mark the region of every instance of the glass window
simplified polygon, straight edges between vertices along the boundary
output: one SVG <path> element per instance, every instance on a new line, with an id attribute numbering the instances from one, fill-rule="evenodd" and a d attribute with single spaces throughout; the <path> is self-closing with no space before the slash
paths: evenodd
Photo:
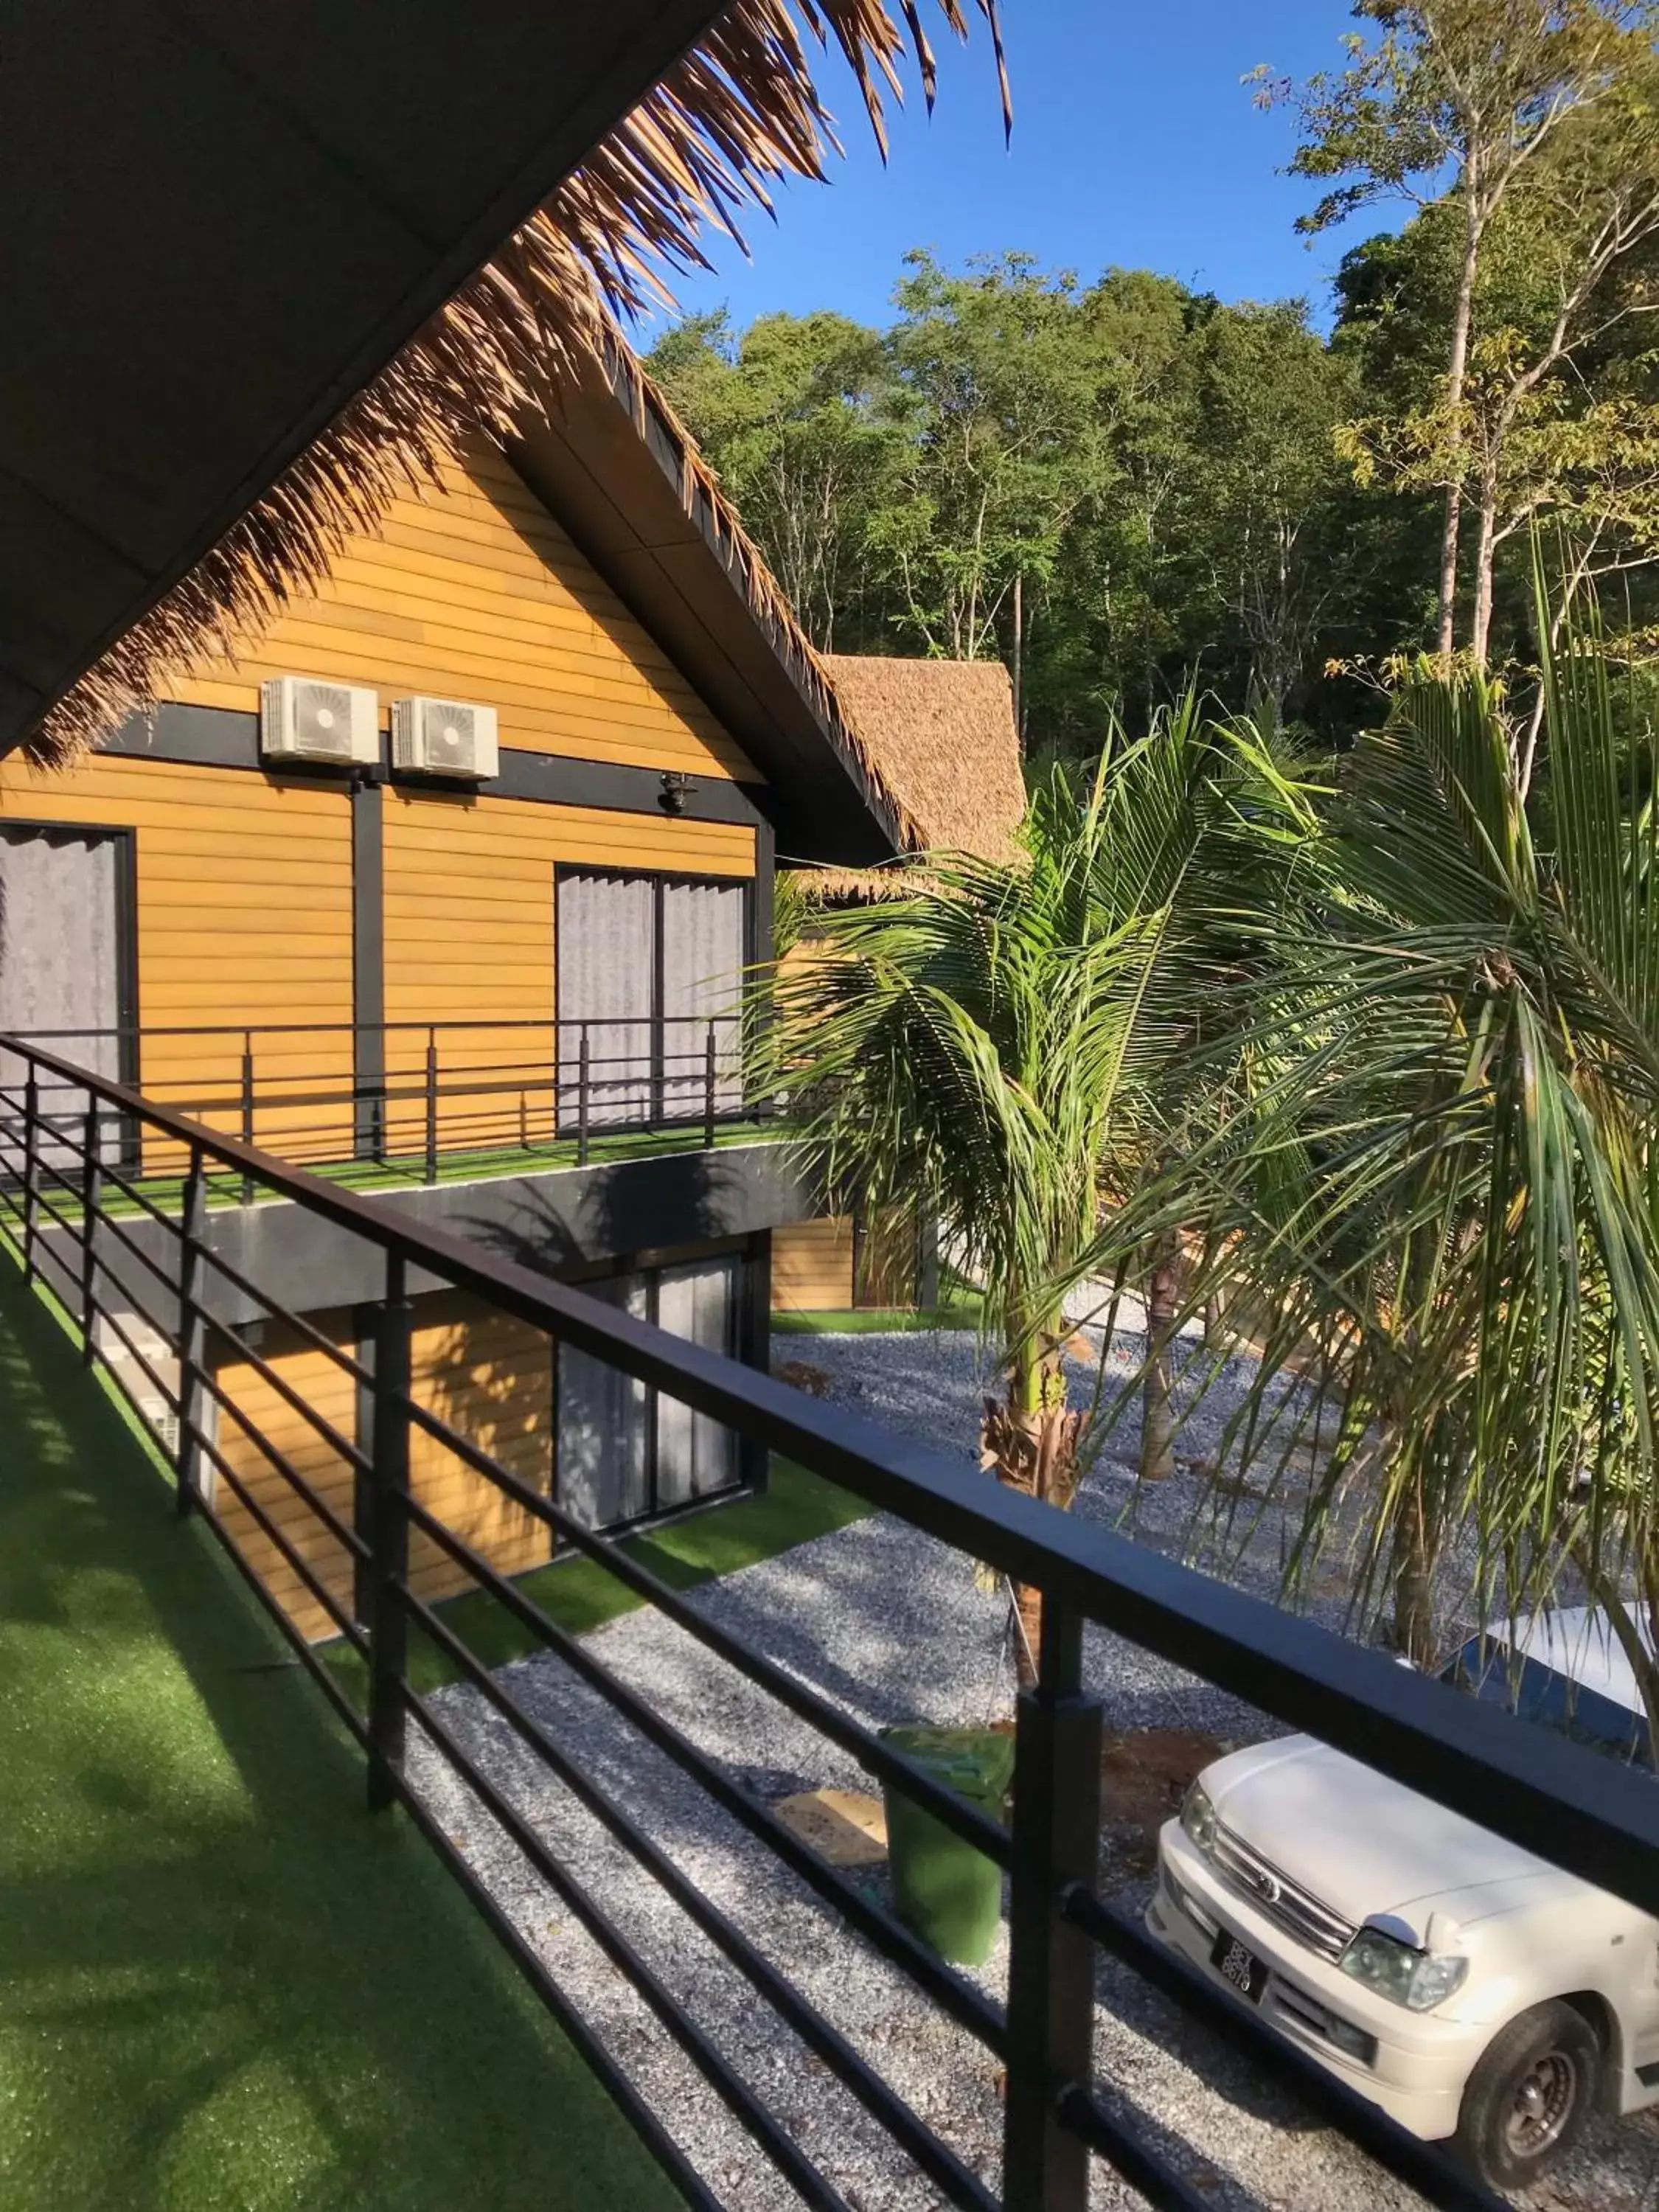
<path id="1" fill-rule="evenodd" d="M 574 1347 L 561 1346 L 558 1373 L 558 1492 L 561 1502 L 591 1528 L 606 1528 L 672 1510 L 736 1486 L 742 1477 L 738 1440 L 734 1431 Z M 592 1284 L 591 1293 L 707 1349 L 733 1357 L 739 1346 L 738 1314 L 745 1263 L 728 1255 Z"/>
<path id="2" fill-rule="evenodd" d="M 561 1126 L 566 1133 L 586 1124 L 635 1127 L 702 1117 L 708 1105 L 710 1039 L 714 1048 L 714 1106 L 718 1114 L 735 1113 L 742 1106 L 739 1004 L 747 953 L 749 886 L 744 881 L 708 882 L 562 868 L 557 878 L 556 942 Z"/>

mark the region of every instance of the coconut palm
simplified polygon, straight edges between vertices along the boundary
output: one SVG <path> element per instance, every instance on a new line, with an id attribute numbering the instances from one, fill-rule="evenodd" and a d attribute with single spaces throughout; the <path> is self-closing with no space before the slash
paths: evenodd
<path id="1" fill-rule="evenodd" d="M 1524 789 L 1499 694 L 1477 677 L 1421 670 L 1352 761 L 1320 857 L 1316 927 L 1264 913 L 1273 986 L 1237 1006 L 1220 1048 L 1259 1071 L 1249 1106 L 1191 1154 L 1158 1199 L 1163 1218 L 1200 1217 L 1256 1305 L 1274 1313 L 1257 1383 L 1257 1411 L 1284 1378 L 1293 1349 L 1315 1346 L 1337 1421 L 1336 1451 L 1303 1506 L 1303 1557 L 1316 1549 L 1336 1499 L 1358 1471 L 1370 1488 L 1370 1560 L 1395 1583 L 1396 1616 L 1418 1656 L 1431 1642 L 1427 1589 L 1448 1529 L 1472 1532 L 1483 1610 L 1535 1605 L 1574 1567 L 1630 1656 L 1659 1742 L 1659 1498 L 1655 1440 L 1659 1375 L 1659 739 L 1614 689 L 1595 635 L 1579 635 L 1546 672 L 1545 745 L 1529 790 Z"/>
<path id="2" fill-rule="evenodd" d="M 983 1464 L 1007 1485 L 1064 1508 L 1076 1492 L 1083 1416 L 1069 1407 L 1061 1355 L 1067 1328 L 1057 1282 L 1074 1280 L 1109 1196 L 1144 1178 L 1166 1153 L 1179 1122 L 1196 1011 L 1239 951 L 1225 921 L 1250 871 L 1281 867 L 1302 800 L 1252 732 L 1215 730 L 1188 697 L 1133 744 L 1115 732 L 1096 775 L 1056 767 L 1037 782 L 1016 864 L 937 853 L 903 866 L 887 899 L 825 915 L 812 955 L 778 971 L 769 1064 L 796 1111 L 799 1144 L 829 1189 L 853 1193 L 871 1210 L 933 1208 L 952 1257 L 983 1289 L 984 1326 L 996 1349 L 1006 1388 L 983 1407 Z M 1037 1593 L 1018 1593 L 1017 1656 L 1028 1674 L 1040 1624 Z"/>

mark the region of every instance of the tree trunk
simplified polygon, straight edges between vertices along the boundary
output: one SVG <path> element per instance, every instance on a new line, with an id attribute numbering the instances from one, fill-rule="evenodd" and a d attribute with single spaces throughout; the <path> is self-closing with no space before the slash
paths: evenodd
<path id="1" fill-rule="evenodd" d="M 1007 1402 L 987 1399 L 981 1432 L 981 1466 L 1006 1486 L 1064 1510 L 1072 1504 L 1080 1475 L 1079 1451 L 1085 1417 L 1065 1404 L 1063 1376 L 1056 1362 L 1040 1371 L 1036 1391 L 1022 1390 L 1018 1380 Z M 1016 1660 L 1020 1688 L 1034 1686 L 1041 1644 L 1042 1595 L 1033 1585 L 1013 1585 Z M 1020 1397 L 1036 1395 L 1039 1401 L 1035 1406 L 1019 1403 Z"/>
<path id="2" fill-rule="evenodd" d="M 1478 155 L 1472 148 L 1465 170 L 1466 222 L 1465 245 L 1455 301 L 1447 375 L 1447 399 L 1453 422 L 1451 478 L 1447 486 L 1440 569 L 1437 643 L 1439 653 L 1449 657 L 1454 649 L 1457 578 L 1462 488 L 1458 469 L 1462 449 L 1461 414 L 1466 380 L 1474 297 L 1479 264 L 1482 227 L 1480 208 L 1481 174 Z"/>
<path id="3" fill-rule="evenodd" d="M 1024 637 L 1023 575 L 1018 569 L 1012 581 L 1012 648 L 1011 676 L 1014 722 L 1022 752 L 1024 751 L 1024 724 L 1023 680 Z"/>
<path id="4" fill-rule="evenodd" d="M 1175 1472 L 1173 1410 L 1171 1398 L 1174 1382 L 1173 1347 L 1180 1288 L 1179 1248 L 1172 1239 L 1157 1252 L 1144 1283 L 1147 1332 L 1147 1359 L 1142 1390 L 1143 1406 L 1139 1472 L 1142 1481 L 1168 1480 Z"/>
<path id="5" fill-rule="evenodd" d="M 1395 1528 L 1394 1576 L 1394 1639 L 1395 1650 L 1420 1668 L 1431 1667 L 1437 1654 L 1433 1604 L 1436 1554 L 1419 1474 L 1399 1504 Z"/>
<path id="6" fill-rule="evenodd" d="M 1479 665 L 1486 666 L 1492 612 L 1497 519 L 1498 485 L 1493 473 L 1483 471 L 1479 513 L 1479 533 L 1476 562 L 1475 595 L 1471 643 L 1474 657 Z"/>

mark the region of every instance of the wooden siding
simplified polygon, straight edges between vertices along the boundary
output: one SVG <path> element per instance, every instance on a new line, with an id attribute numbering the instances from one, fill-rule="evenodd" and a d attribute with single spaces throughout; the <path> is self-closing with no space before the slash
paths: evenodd
<path id="1" fill-rule="evenodd" d="M 118 757 L 92 756 L 71 770 L 47 774 L 12 757 L 0 763 L 0 817 L 47 820 L 136 830 L 138 1019 L 146 1030 L 232 1024 L 308 1025 L 310 1035 L 258 1039 L 256 1067 L 262 1092 L 277 1094 L 256 1118 L 256 1139 L 300 1158 L 340 1149 L 308 1141 L 319 1120 L 349 1127 L 349 1112 L 282 1106 L 279 1097 L 349 1081 L 350 1035 L 317 1036 L 313 1027 L 352 1020 L 352 863 L 349 806 L 342 786 Z M 209 1124 L 238 1134 L 241 1040 L 170 1037 L 147 1036 L 139 1079 L 155 1098 L 201 1112 Z M 165 1164 L 154 1146 L 146 1164 Z"/>
<path id="2" fill-rule="evenodd" d="M 786 1224 L 772 1231 L 772 1304 L 778 1311 L 828 1311 L 850 1309 L 854 1304 L 854 1233 L 850 1216 Z"/>
<path id="3" fill-rule="evenodd" d="M 355 1470 L 351 1462 L 249 1362 L 228 1357 L 216 1364 L 214 1382 L 230 1403 L 216 1402 L 217 1449 L 235 1474 L 347 1614 L 352 1608 L 354 1578 L 352 1557 L 323 1521 L 276 1469 L 267 1454 L 235 1418 L 240 1413 L 295 1468 L 346 1527 L 354 1522 Z M 356 1382 L 344 1369 L 292 1330 L 273 1322 L 253 1347 L 271 1369 L 349 1442 L 356 1443 Z M 315 1639 L 338 1632 L 334 1621 L 222 1476 L 211 1482 L 216 1508 L 243 1555 L 307 1637 Z M 343 1310 L 311 1316 L 313 1326 L 349 1353 L 354 1351 L 352 1316 Z"/>
<path id="4" fill-rule="evenodd" d="M 543 1493 L 550 1487 L 553 1466 L 553 1354 L 547 1337 L 465 1293 L 442 1292 L 417 1299 L 410 1360 L 414 1395 L 419 1402 Z M 356 1476 L 352 1463 L 247 1360 L 226 1357 L 215 1366 L 215 1382 L 230 1403 L 219 1405 L 217 1448 L 238 1478 L 341 1606 L 351 1612 L 354 1582 L 352 1558 L 319 1516 L 294 1491 L 236 1415 L 245 1416 L 347 1526 L 352 1525 Z M 410 1435 L 410 1480 L 415 1496 L 503 1573 L 518 1574 L 551 1558 L 550 1531 L 417 1425 Z M 356 1383 L 348 1372 L 294 1331 L 272 1322 L 254 1348 L 270 1368 L 349 1442 L 356 1443 Z M 248 1562 L 311 1639 L 337 1634 L 337 1625 L 222 1475 L 215 1485 L 216 1507 Z M 410 1537 L 410 1583 L 417 1594 L 431 1599 L 467 1588 L 471 1579 L 436 1543 L 416 1529 Z M 313 1326 L 349 1354 L 355 1351 L 353 1316 L 343 1310 L 310 1316 Z"/>
<path id="5" fill-rule="evenodd" d="M 260 679 L 294 672 L 375 686 L 381 696 L 383 721 L 392 696 L 417 691 L 495 705 L 503 744 L 586 759 L 758 781 L 757 772 L 693 690 L 498 453 L 483 447 L 446 468 L 437 488 L 398 498 L 376 532 L 350 539 L 315 592 L 296 601 L 264 635 L 243 643 L 234 662 L 203 666 L 171 692 L 179 701 L 245 710 L 257 706 Z"/>
<path id="6" fill-rule="evenodd" d="M 546 1022 L 546 1028 L 459 1030 L 440 1039 L 440 1085 L 524 1081 L 520 1087 L 441 1099 L 438 1134 L 445 1147 L 512 1146 L 550 1136 L 556 999 L 554 872 L 558 864 L 750 878 L 756 866 L 751 828 L 482 797 L 386 790 L 384 823 L 386 1018 L 390 1022 Z M 388 1037 L 388 1076 L 404 1086 L 421 1081 L 427 1041 L 417 1029 Z M 388 1115 L 388 1149 L 410 1152 L 423 1142 L 423 1108 L 417 1099 L 394 1101 Z"/>
<path id="7" fill-rule="evenodd" d="M 855 1301 L 859 1307 L 887 1310 L 914 1306 L 918 1294 L 917 1236 L 914 1220 L 890 1212 L 866 1219 L 857 1243 L 857 1271 L 854 1287 Z"/>
<path id="8" fill-rule="evenodd" d="M 553 1353 L 548 1337 L 464 1292 L 443 1292 L 417 1300 L 411 1363 L 414 1395 L 420 1403 L 544 1496 L 550 1491 L 553 1469 Z M 520 1573 L 551 1558 L 550 1530 L 464 1462 L 451 1448 L 416 1426 L 410 1438 L 410 1480 L 416 1498 L 504 1574 Z M 411 1535 L 409 1580 L 416 1595 L 430 1599 L 472 1587 L 471 1577 L 438 1544 L 417 1529 Z"/>

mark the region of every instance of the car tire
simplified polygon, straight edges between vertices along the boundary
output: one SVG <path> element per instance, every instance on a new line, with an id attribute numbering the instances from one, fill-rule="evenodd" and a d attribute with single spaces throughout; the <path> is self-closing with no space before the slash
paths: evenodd
<path id="1" fill-rule="evenodd" d="M 1547 2171 L 1577 2139 L 1598 2102 L 1602 2053 L 1595 2033 L 1581 2014 L 1563 2001 L 1539 2006 L 1512 2021 L 1492 2039 L 1470 2075 L 1463 2096 L 1455 2142 L 1461 2156 L 1492 2186 L 1505 2191 L 1524 2186 Z"/>

